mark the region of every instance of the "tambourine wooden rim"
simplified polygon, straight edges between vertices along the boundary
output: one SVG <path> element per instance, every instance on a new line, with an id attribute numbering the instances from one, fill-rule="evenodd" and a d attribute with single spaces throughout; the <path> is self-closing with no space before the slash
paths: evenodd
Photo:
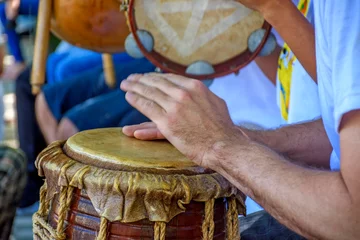
<path id="1" fill-rule="evenodd" d="M 182 65 L 174 62 L 166 58 L 155 51 L 148 52 L 142 44 L 138 35 L 137 34 L 137 29 L 135 16 L 134 11 L 135 11 L 134 6 L 134 0 L 130 0 L 128 4 L 127 10 L 128 16 L 128 21 L 130 29 L 139 48 L 145 57 L 155 65 L 165 72 L 170 73 L 178 74 L 184 76 L 201 80 L 205 80 L 212 79 L 224 76 L 229 74 L 238 72 L 239 70 L 247 65 L 256 58 L 262 49 L 266 42 L 271 32 L 271 26 L 266 20 L 261 28 L 266 30 L 265 36 L 256 51 L 252 53 L 247 49 L 246 51 L 239 55 L 219 64 L 213 65 L 215 73 L 208 75 L 191 75 L 186 73 L 187 66 Z"/>

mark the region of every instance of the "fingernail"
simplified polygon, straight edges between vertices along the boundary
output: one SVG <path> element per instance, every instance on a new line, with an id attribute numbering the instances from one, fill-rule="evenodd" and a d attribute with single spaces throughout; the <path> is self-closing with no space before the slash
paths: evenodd
<path id="1" fill-rule="evenodd" d="M 128 98 L 130 98 L 134 96 L 132 92 L 127 92 L 125 97 Z"/>
<path id="2" fill-rule="evenodd" d="M 125 80 L 123 80 L 120 85 L 120 89 L 124 90 L 125 91 L 126 91 L 127 81 Z"/>
<path id="3" fill-rule="evenodd" d="M 135 79 L 141 75 L 139 74 L 132 74 L 128 76 L 127 80 L 132 81 L 137 80 Z"/>

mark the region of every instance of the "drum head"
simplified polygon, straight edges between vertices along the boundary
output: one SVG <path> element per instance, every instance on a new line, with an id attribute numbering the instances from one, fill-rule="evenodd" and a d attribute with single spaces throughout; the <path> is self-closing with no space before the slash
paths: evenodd
<path id="1" fill-rule="evenodd" d="M 187 67 L 196 62 L 203 61 L 212 65 L 214 69 L 214 73 L 204 75 L 196 76 L 197 79 L 207 79 L 222 76 L 236 71 L 245 66 L 256 57 L 265 43 L 271 29 L 269 25 L 258 12 L 252 11 L 236 1 L 228 0 L 130 0 L 128 14 L 131 30 L 138 45 L 143 54 L 157 66 L 165 71 L 179 74 L 191 77 L 196 77 L 186 73 Z M 248 48 L 248 37 L 255 31 L 262 28 L 265 29 L 265 34 L 259 46 L 254 52 L 250 52 Z M 143 46 L 137 33 L 138 30 L 143 30 L 150 33 L 154 41 L 154 49 L 149 53 Z"/>
<path id="2" fill-rule="evenodd" d="M 169 143 L 166 141 L 143 141 L 125 136 L 120 128 L 109 128 L 105 129 L 88 130 L 77 134 L 68 139 L 64 147 L 67 155 L 76 160 L 84 164 L 113 170 L 130 171 L 153 173 L 171 173 L 191 174 L 207 173 L 212 172 L 198 166 L 188 159 Z"/>

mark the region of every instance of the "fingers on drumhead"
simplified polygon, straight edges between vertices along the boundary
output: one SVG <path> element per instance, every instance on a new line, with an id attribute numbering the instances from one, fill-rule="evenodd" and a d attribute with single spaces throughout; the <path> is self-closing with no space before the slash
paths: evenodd
<path id="1" fill-rule="evenodd" d="M 134 136 L 135 131 L 147 129 L 152 129 L 157 128 L 155 123 L 151 122 L 147 122 L 139 124 L 135 125 L 125 126 L 123 128 L 123 133 L 128 136 Z"/>
<path id="2" fill-rule="evenodd" d="M 129 103 L 131 105 L 137 109 L 143 114 L 150 119 L 153 120 L 159 117 L 163 117 L 164 111 L 157 103 L 142 96 L 136 93 L 132 92 L 127 92 L 125 96 L 126 99 Z"/>
<path id="3" fill-rule="evenodd" d="M 134 137 L 141 140 L 151 140 L 162 139 L 164 138 L 160 132 L 157 128 L 150 128 L 148 129 L 140 129 L 135 131 L 134 133 Z"/>

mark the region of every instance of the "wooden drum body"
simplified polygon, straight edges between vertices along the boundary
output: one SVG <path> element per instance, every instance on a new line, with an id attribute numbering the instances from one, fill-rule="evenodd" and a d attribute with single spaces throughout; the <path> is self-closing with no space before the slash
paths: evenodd
<path id="1" fill-rule="evenodd" d="M 36 164 L 41 175 L 46 177 L 46 182 L 41 191 L 39 212 L 34 215 L 34 239 L 171 239 L 239 239 L 238 214 L 244 214 L 244 195 L 217 173 L 197 166 L 187 159 L 166 141 L 145 142 L 125 137 L 121 132 L 121 128 L 110 129 L 93 130 L 80 133 L 70 138 L 66 143 L 58 142 L 51 145 L 39 155 Z"/>
<path id="2" fill-rule="evenodd" d="M 68 226 L 65 231 L 67 236 L 72 236 L 68 239 L 95 239 L 99 231 L 100 218 L 85 191 L 78 190 L 74 192 L 69 210 L 70 214 L 67 218 Z M 186 212 L 174 217 L 170 222 L 166 224 L 166 239 L 202 239 L 202 225 L 204 221 L 205 209 L 205 203 L 191 202 L 186 208 Z M 113 240 L 118 239 L 154 239 L 154 223 L 146 219 L 130 223 L 122 223 L 118 222 L 108 223 L 107 230 L 107 239 Z M 213 239 L 226 239 L 226 203 L 223 199 L 219 199 L 215 204 L 214 209 L 214 216 L 218 216 L 214 222 L 215 226 Z M 55 230 L 58 222 L 60 207 L 59 197 L 57 196 L 53 202 L 52 209 L 49 218 L 50 224 Z"/>

